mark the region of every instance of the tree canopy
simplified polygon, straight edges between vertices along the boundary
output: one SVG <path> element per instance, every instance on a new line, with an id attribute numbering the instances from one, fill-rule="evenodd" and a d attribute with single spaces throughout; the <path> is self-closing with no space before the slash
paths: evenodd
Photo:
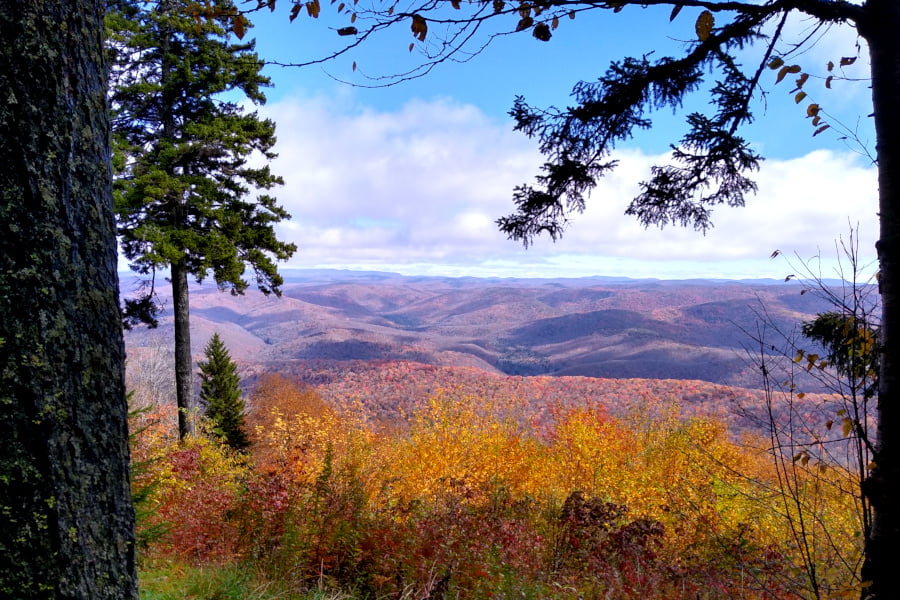
<path id="1" fill-rule="evenodd" d="M 200 282 L 211 275 L 219 287 L 240 295 L 250 286 L 243 273 L 248 265 L 254 272 L 256 285 L 262 292 L 279 294 L 282 281 L 274 261 L 288 259 L 297 247 L 277 239 L 273 225 L 290 217 L 271 195 L 255 192 L 282 184 L 282 179 L 272 173 L 266 161 L 274 159 L 275 124 L 240 105 L 240 96 L 258 105 L 266 101 L 262 90 L 271 83 L 261 72 L 263 64 L 253 51 L 253 42 L 232 43 L 227 14 L 236 10 L 228 0 L 211 4 L 223 17 L 195 20 L 188 11 L 191 3 L 184 0 L 118 0 L 111 5 L 108 17 L 109 45 L 114 57 L 110 87 L 115 173 L 115 206 L 122 251 L 135 270 L 148 276 L 168 267 L 171 273 L 175 327 L 176 388 L 181 436 L 192 431 L 193 385 L 189 322 L 188 275 Z M 126 303 L 126 318 L 155 322 L 152 284 L 142 296 Z"/>
<path id="2" fill-rule="evenodd" d="M 243 275 L 247 265 L 253 269 L 256 283 L 264 293 L 275 291 L 282 282 L 273 259 L 287 259 L 296 247 L 277 240 L 272 226 L 290 215 L 265 193 L 248 199 L 257 190 L 268 190 L 282 183 L 265 162 L 274 158 L 275 123 L 243 108 L 239 94 L 257 105 L 265 102 L 264 88 L 272 84 L 261 72 L 263 64 L 253 51 L 254 42 L 230 43 L 228 30 L 217 20 L 195 20 L 185 11 L 189 3 L 179 0 L 144 2 L 121 0 L 111 3 L 108 24 L 114 58 L 110 88 L 116 175 L 116 210 L 124 254 L 138 272 L 147 273 L 178 263 L 199 280 L 211 275 L 219 286 L 240 293 L 249 286 Z M 234 7 L 228 1 L 215 4 L 223 11 Z"/>

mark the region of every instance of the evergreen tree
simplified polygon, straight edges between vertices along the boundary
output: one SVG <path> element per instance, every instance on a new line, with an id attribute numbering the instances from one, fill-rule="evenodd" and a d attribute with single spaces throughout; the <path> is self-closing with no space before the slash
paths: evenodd
<path id="1" fill-rule="evenodd" d="M 226 346 L 216 332 L 210 339 L 204 350 L 206 361 L 198 364 L 200 371 L 201 385 L 200 400 L 212 425 L 212 431 L 231 447 L 237 450 L 244 450 L 250 445 L 244 427 L 244 415 L 245 405 L 239 385 L 240 379 L 237 372 L 237 366 L 233 361 Z"/>
<path id="2" fill-rule="evenodd" d="M 200 282 L 211 273 L 219 288 L 239 295 L 249 286 L 244 277 L 245 266 L 252 267 L 260 291 L 279 294 L 280 278 L 273 260 L 287 260 L 297 248 L 277 240 L 272 225 L 290 216 L 266 193 L 248 200 L 251 190 L 267 190 L 283 182 L 265 166 L 250 166 L 252 156 L 273 159 L 274 123 L 246 110 L 235 101 L 241 95 L 257 105 L 266 101 L 261 88 L 271 85 L 250 42 L 233 44 L 229 40 L 234 5 L 228 0 L 211 2 L 219 18 L 193 18 L 188 0 L 113 0 L 108 17 L 109 46 L 114 55 L 110 92 L 115 170 L 115 206 L 122 249 L 135 271 L 151 276 L 161 269 L 169 268 L 173 293 L 177 403 L 179 408 L 179 433 L 183 437 L 192 431 L 192 363 L 189 324 L 188 275 Z M 126 316 L 153 321 L 153 286 L 139 298 L 126 303 Z"/>

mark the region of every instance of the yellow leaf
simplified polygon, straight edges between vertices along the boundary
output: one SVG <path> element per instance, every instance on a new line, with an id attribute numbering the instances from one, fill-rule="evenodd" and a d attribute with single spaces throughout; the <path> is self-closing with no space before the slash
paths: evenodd
<path id="1" fill-rule="evenodd" d="M 783 66 L 779 71 L 776 80 L 776 84 L 781 82 L 788 74 L 793 74 L 801 72 L 801 67 L 798 65 Z"/>
<path id="2" fill-rule="evenodd" d="M 320 11 L 320 4 L 319 0 L 312 0 L 306 3 L 307 12 L 309 16 L 313 18 L 318 18 Z"/>
<path id="3" fill-rule="evenodd" d="M 842 435 L 847 438 L 851 432 L 853 428 L 853 424 L 850 418 L 845 418 L 842 422 Z"/>
<path id="4" fill-rule="evenodd" d="M 814 131 L 813 136 L 815 136 L 821 133 L 830 127 L 831 126 L 826 124 L 818 128 Z"/>
<path id="5" fill-rule="evenodd" d="M 551 22 L 551 29 L 555 29 L 558 28 L 559 24 L 559 20 L 558 16 L 554 16 Z"/>
<path id="6" fill-rule="evenodd" d="M 699 16 L 695 24 L 695 29 L 697 36 L 700 41 L 706 41 L 709 37 L 712 31 L 714 24 L 714 18 L 712 14 L 709 10 L 704 10 Z"/>
<path id="7" fill-rule="evenodd" d="M 834 65 L 833 61 L 829 61 L 827 64 L 827 70 L 830 72 L 834 69 Z"/>
<path id="8" fill-rule="evenodd" d="M 784 65 L 784 60 L 778 57 L 777 57 L 770 61 L 771 62 L 767 65 L 771 70 L 777 69 Z"/>
<path id="9" fill-rule="evenodd" d="M 820 110 L 820 106 L 814 103 L 807 106 L 807 117 L 813 117 L 817 116 Z"/>
<path id="10" fill-rule="evenodd" d="M 801 91 L 801 92 L 797 93 L 794 99 L 795 103 L 799 104 L 801 101 L 807 97 L 807 93 Z"/>
<path id="11" fill-rule="evenodd" d="M 805 398 L 806 394 L 803 392 L 801 392 L 797 394 L 797 398 L 800 399 L 801 399 Z"/>

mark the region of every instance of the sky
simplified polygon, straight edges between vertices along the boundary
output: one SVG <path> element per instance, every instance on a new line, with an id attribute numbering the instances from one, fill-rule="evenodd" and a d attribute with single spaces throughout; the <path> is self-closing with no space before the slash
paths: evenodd
<path id="1" fill-rule="evenodd" d="M 761 82 L 765 97 L 753 106 L 757 119 L 744 135 L 766 159 L 756 177 L 759 189 L 744 208 L 718 208 L 713 214 L 714 227 L 704 235 L 688 228 L 645 229 L 623 212 L 654 164 L 664 163 L 669 146 L 684 134 L 684 114 L 654 114 L 654 126 L 616 149 L 617 169 L 598 183 L 583 214 L 574 216 L 561 241 L 542 239 L 527 249 L 499 233 L 494 220 L 513 211 L 512 190 L 516 185 L 532 181 L 543 161 L 535 141 L 514 130 L 508 112 L 518 94 L 534 106 L 567 105 L 573 84 L 602 75 L 610 61 L 650 53 L 651 58 L 678 52 L 694 34 L 695 15 L 686 10 L 670 24 L 669 11 L 629 7 L 618 14 L 594 10 L 563 21 L 548 43 L 537 41 L 527 32 L 498 38 L 465 63 L 444 63 L 422 78 L 380 88 L 365 87 L 381 82 L 376 77 L 402 72 L 424 60 L 419 48 L 408 50 L 412 35 L 403 23 L 333 61 L 306 67 L 266 67 L 274 85 L 259 113 L 277 122 L 278 156 L 271 168 L 286 181 L 274 194 L 293 217 L 276 228 L 280 238 L 296 243 L 299 251 L 282 268 L 331 268 L 389 271 L 412 275 L 531 277 L 625 276 L 663 278 L 782 278 L 803 269 L 803 262 L 826 278 L 836 275 L 836 245 L 858 242 L 860 264 L 872 266 L 877 233 L 875 169 L 868 154 L 873 152 L 866 50 L 851 28 L 832 28 L 809 49 L 789 59 L 815 75 L 805 88 L 835 126 L 815 137 L 803 103 L 793 102 L 793 76 L 776 85 L 774 71 L 764 71 Z M 273 13 L 257 13 L 248 37 L 256 37 L 259 56 L 268 61 L 302 62 L 321 57 L 347 40 L 333 31 L 348 22 L 329 16 L 334 6 L 323 5 L 321 21 L 302 15 L 289 23 L 287 0 L 281 0 Z M 823 84 L 826 63 L 858 54 L 859 60 L 844 74 L 863 81 L 836 81 L 829 91 Z M 789 42 L 810 33 L 810 23 L 794 19 L 785 29 Z M 750 49 L 739 58 L 748 65 L 758 64 L 762 49 Z M 709 96 L 700 92 L 685 108 L 703 110 Z M 854 131 L 856 139 L 842 139 L 838 121 Z M 433 30 L 426 42 L 435 43 L 441 36 Z M 788 42 L 777 49 L 788 52 Z"/>

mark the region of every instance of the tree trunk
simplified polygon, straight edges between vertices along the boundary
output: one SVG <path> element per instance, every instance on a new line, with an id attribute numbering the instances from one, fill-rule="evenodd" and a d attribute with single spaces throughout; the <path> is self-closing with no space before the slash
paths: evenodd
<path id="1" fill-rule="evenodd" d="M 5 598 L 101 599 L 118 600 L 137 597 L 133 534 L 133 511 L 129 488 L 127 418 L 124 381 L 124 349 L 118 300 L 117 258 L 112 206 L 102 0 L 5 0 L 0 3 L 0 265 L 0 554 L 0 594 Z"/>
<path id="2" fill-rule="evenodd" d="M 871 536 L 866 541 L 865 561 L 861 573 L 863 581 L 871 583 L 862 591 L 862 597 L 883 600 L 900 597 L 900 587 L 897 583 L 895 550 L 900 542 L 900 387 L 900 268 L 900 114 L 897 110 L 900 102 L 900 5 L 895 0 L 871 0 L 866 4 L 867 18 L 859 27 L 860 33 L 869 41 L 878 161 L 880 236 L 877 246 L 880 265 L 880 288 L 882 303 L 882 319 L 881 336 L 882 351 L 877 408 L 877 436 L 874 468 L 864 484 L 864 492 L 871 502 L 873 517 Z"/>
<path id="3" fill-rule="evenodd" d="M 173 263 L 171 267 L 171 276 L 173 292 L 173 306 L 174 316 L 176 395 L 178 410 L 179 435 L 182 439 L 194 432 L 194 421 L 196 417 L 193 399 L 193 362 L 191 348 L 189 306 L 188 273 L 182 265 Z"/>

